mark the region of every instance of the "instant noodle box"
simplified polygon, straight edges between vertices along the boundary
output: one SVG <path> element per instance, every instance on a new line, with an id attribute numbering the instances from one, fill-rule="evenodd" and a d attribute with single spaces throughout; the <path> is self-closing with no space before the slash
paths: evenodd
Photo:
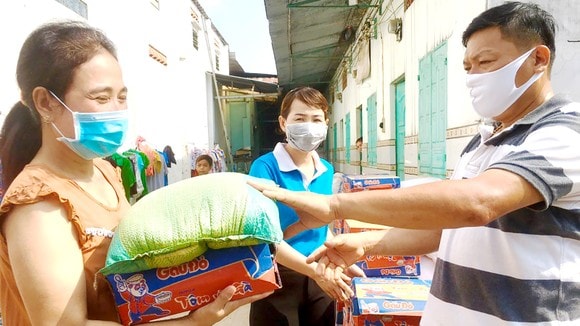
<path id="1" fill-rule="evenodd" d="M 420 256 L 397 256 L 375 255 L 365 255 L 358 261 L 356 263 L 365 273 L 366 277 L 418 277 L 421 273 L 421 269 Z M 353 233 L 364 232 L 374 230 L 381 230 L 388 229 L 391 227 L 368 223 L 348 219 L 343 221 L 343 229 L 344 233 Z"/>
<path id="2" fill-rule="evenodd" d="M 428 297 L 431 282 L 426 280 L 416 279 L 378 278 L 363 278 L 358 277 L 353 278 L 352 285 L 355 295 L 351 300 L 344 308 L 344 325 L 353 326 L 373 325 L 390 326 L 418 326 Z"/>
<path id="3" fill-rule="evenodd" d="M 420 275 L 420 256 L 392 256 L 370 255 L 366 255 L 360 260 L 355 263 L 364 271 L 366 276 L 371 277 L 416 277 Z"/>
<path id="4" fill-rule="evenodd" d="M 401 188 L 401 183 L 400 178 L 396 176 L 384 175 L 342 175 L 341 192 L 356 192 L 366 190 L 379 190 Z M 348 233 L 349 231 L 345 229 L 344 220 L 338 219 L 332 223 L 332 230 L 334 234 Z"/>
<path id="5" fill-rule="evenodd" d="M 335 219 L 331 224 L 331 230 L 335 236 L 339 234 L 344 233 L 344 219 Z"/>
<path id="6" fill-rule="evenodd" d="M 186 263 L 172 267 L 152 269 L 140 272 L 123 274 L 115 273 L 105 276 L 111 286 L 119 315 L 123 325 L 132 325 L 139 324 L 162 318 L 170 318 L 174 315 L 195 310 L 213 301 L 222 289 L 231 284 L 237 287 L 233 300 L 275 290 L 281 288 L 281 284 L 276 264 L 274 260 L 274 247 L 267 244 L 214 250 L 208 250 L 202 255 Z"/>
<path id="7" fill-rule="evenodd" d="M 335 326 L 343 326 L 344 324 L 344 311 L 346 307 L 345 304 L 347 304 L 343 301 L 337 300 L 335 300 Z"/>
<path id="8" fill-rule="evenodd" d="M 367 190 L 378 190 L 387 189 L 400 188 L 401 183 L 400 178 L 396 176 L 386 175 L 344 175 L 343 180 L 342 186 L 343 186 L 342 192 L 353 192 Z"/>

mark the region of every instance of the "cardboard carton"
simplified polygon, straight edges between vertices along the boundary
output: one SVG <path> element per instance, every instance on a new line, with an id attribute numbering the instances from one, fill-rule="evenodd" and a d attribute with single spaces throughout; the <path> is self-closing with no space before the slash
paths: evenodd
<path id="1" fill-rule="evenodd" d="M 195 310 L 213 301 L 222 289 L 232 284 L 238 289 L 234 295 L 233 300 L 278 289 L 281 285 L 272 250 L 267 243 L 253 246 L 229 248 L 217 250 L 208 250 L 202 255 L 189 262 L 177 266 L 147 270 L 142 272 L 121 274 L 111 274 L 106 277 L 112 288 L 119 315 L 123 325 L 132 325 L 139 324 L 162 318 L 166 319 L 184 312 Z"/>
<path id="2" fill-rule="evenodd" d="M 366 277 L 418 277 L 421 273 L 421 263 L 420 256 L 394 256 L 372 255 L 367 255 L 355 263 L 365 272 Z M 391 227 L 368 223 L 348 219 L 343 221 L 342 225 L 344 233 L 351 233 L 364 232 L 374 230 L 383 230 L 388 229 Z"/>
<path id="3" fill-rule="evenodd" d="M 356 233 L 377 230 L 386 230 L 392 228 L 392 227 L 387 226 L 379 224 L 368 223 L 350 219 L 344 219 L 342 223 L 343 233 Z"/>
<path id="4" fill-rule="evenodd" d="M 348 317 L 345 321 L 344 325 L 354 326 L 363 325 L 409 325 L 419 325 L 420 320 L 429 292 L 431 282 L 426 280 L 414 279 L 380 278 L 360 278 L 358 277 L 353 279 L 352 285 L 355 295 L 349 304 L 345 306 L 346 311 L 343 315 Z"/>
<path id="5" fill-rule="evenodd" d="M 401 184 L 400 178 L 396 176 L 384 175 L 344 175 L 343 173 L 340 192 L 354 192 L 366 190 L 376 190 L 400 188 Z M 350 231 L 345 230 L 344 221 L 342 220 L 335 220 L 332 224 L 332 230 L 334 234 L 348 233 Z"/>
<path id="6" fill-rule="evenodd" d="M 332 221 L 330 226 L 333 234 L 336 235 L 343 233 L 344 233 L 344 219 L 337 219 L 333 221 Z"/>
<path id="7" fill-rule="evenodd" d="M 386 175 L 344 175 L 342 184 L 343 186 L 342 192 L 353 192 L 367 190 L 377 190 L 399 188 L 401 183 L 400 178 L 396 176 Z"/>
<path id="8" fill-rule="evenodd" d="M 420 256 L 389 256 L 367 255 L 363 258 L 355 263 L 365 272 L 366 277 L 418 277 L 421 273 L 421 269 Z"/>
<path id="9" fill-rule="evenodd" d="M 335 326 L 343 326 L 344 324 L 344 315 L 345 303 L 346 302 L 342 301 L 335 300 Z"/>

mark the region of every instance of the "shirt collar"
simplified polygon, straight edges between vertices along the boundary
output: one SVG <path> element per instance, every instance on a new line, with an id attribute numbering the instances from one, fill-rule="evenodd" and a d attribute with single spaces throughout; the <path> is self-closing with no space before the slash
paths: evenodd
<path id="1" fill-rule="evenodd" d="M 533 124 L 552 112 L 556 108 L 564 106 L 572 102 L 566 95 L 561 94 L 557 94 L 520 119 L 516 121 L 513 125 L 503 130 L 500 133 L 506 132 L 513 129 L 516 125 L 520 125 Z M 487 123 L 483 123 L 480 127 L 480 132 L 482 143 L 489 139 L 492 135 L 494 126 L 488 121 Z"/>
<path id="2" fill-rule="evenodd" d="M 570 98 L 563 94 L 557 94 L 552 97 L 548 100 L 529 113 L 514 124 L 533 124 L 554 111 L 555 108 L 560 108 L 572 102 Z"/>
<path id="3" fill-rule="evenodd" d="M 287 172 L 295 170 L 298 170 L 298 168 L 295 164 L 285 148 L 286 144 L 282 143 L 277 143 L 273 151 L 273 154 L 279 166 L 281 172 Z M 322 162 L 317 152 L 312 150 L 312 157 L 314 161 L 316 171 L 313 179 L 328 170 Z"/>

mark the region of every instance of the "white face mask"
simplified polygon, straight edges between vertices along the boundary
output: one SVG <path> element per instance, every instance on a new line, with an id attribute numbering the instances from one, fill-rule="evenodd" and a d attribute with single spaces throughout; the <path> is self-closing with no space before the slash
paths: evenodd
<path id="1" fill-rule="evenodd" d="M 304 152 L 309 152 L 314 150 L 326 139 L 327 131 L 327 125 L 324 123 L 318 123 L 307 122 L 303 123 L 286 124 L 286 133 L 288 144 L 294 148 Z"/>
<path id="2" fill-rule="evenodd" d="M 534 74 L 529 80 L 518 88 L 515 84 L 515 79 L 517 72 L 524 62 L 535 49 L 535 47 L 500 69 L 491 72 L 478 74 L 468 74 L 466 77 L 466 86 L 469 88 L 473 106 L 476 112 L 483 118 L 491 118 L 499 116 L 503 113 L 535 82 L 542 76 L 543 72 Z"/>

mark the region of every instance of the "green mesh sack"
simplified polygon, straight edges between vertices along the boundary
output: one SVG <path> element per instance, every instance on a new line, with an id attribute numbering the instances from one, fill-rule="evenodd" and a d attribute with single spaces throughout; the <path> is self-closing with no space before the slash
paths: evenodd
<path id="1" fill-rule="evenodd" d="M 154 268 L 174 266 L 187 262 L 204 253 L 208 248 L 217 249 L 266 243 L 279 243 L 282 239 L 277 206 L 274 202 L 246 183 L 247 179 L 256 179 L 261 182 L 273 184 L 272 180 L 260 179 L 238 173 L 227 172 L 210 174 L 184 180 L 156 190 L 145 196 L 132 206 L 115 231 L 106 259 L 105 266 L 101 271 L 104 275 L 135 272 Z"/>

